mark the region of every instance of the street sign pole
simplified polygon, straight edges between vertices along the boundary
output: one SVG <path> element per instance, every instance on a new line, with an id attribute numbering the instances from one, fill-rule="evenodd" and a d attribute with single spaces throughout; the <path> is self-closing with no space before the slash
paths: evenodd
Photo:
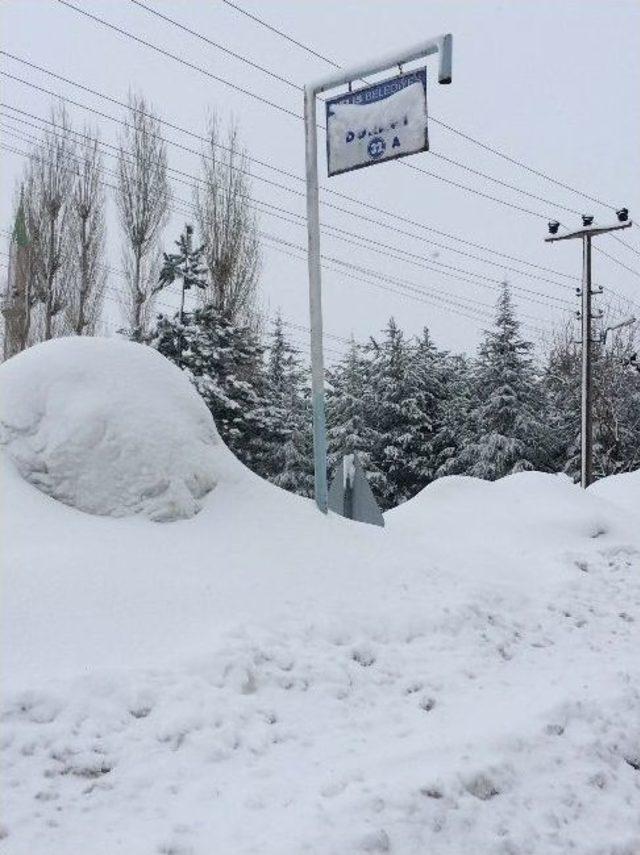
<path id="1" fill-rule="evenodd" d="M 326 418 L 325 413 L 324 388 L 323 326 L 322 317 L 319 215 L 319 190 L 317 154 L 316 93 L 313 89 L 305 87 L 306 189 L 308 244 L 309 297 L 310 316 L 313 436 L 315 500 L 321 512 L 326 513 L 328 508 Z"/>
<path id="2" fill-rule="evenodd" d="M 408 49 L 382 56 L 370 62 L 336 72 L 304 87 L 304 97 L 308 255 L 312 391 L 315 497 L 318 508 L 325 514 L 328 508 L 326 419 L 325 415 L 320 250 L 319 184 L 318 173 L 316 100 L 318 94 L 360 79 L 437 53 L 439 57 L 438 79 L 441 84 L 450 84 L 452 73 L 452 36 L 447 34 L 420 43 Z"/>

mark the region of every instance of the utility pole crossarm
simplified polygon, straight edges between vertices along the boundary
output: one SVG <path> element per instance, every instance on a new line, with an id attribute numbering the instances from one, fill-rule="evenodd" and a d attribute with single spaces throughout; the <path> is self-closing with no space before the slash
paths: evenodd
<path id="1" fill-rule="evenodd" d="M 588 235 L 592 237 L 598 235 L 614 231 L 631 227 L 634 223 L 630 220 L 628 221 L 608 226 L 601 226 L 595 225 L 587 226 L 575 231 L 569 232 L 559 235 L 552 235 L 545 238 L 545 242 L 554 242 L 583 237 Z"/>

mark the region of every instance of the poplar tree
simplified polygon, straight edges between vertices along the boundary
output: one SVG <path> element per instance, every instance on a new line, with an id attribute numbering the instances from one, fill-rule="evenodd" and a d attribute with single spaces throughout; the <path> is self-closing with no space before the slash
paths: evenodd
<path id="1" fill-rule="evenodd" d="M 126 292 L 123 306 L 128 327 L 134 337 L 143 337 L 151 320 L 154 297 L 162 286 L 158 281 L 160 262 L 159 238 L 168 219 L 171 193 L 167 175 L 167 162 L 166 145 L 162 139 L 160 123 L 151 113 L 143 96 L 132 95 L 129 100 L 128 111 L 123 122 L 118 153 L 118 181 L 116 198 L 124 241 L 122 256 L 126 277 Z"/>

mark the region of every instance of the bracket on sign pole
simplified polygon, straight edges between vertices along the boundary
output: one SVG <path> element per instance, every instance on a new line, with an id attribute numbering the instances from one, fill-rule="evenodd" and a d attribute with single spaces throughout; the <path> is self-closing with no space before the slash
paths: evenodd
<path id="1" fill-rule="evenodd" d="M 318 94 L 348 84 L 350 92 L 352 81 L 396 67 L 401 67 L 411 62 L 437 53 L 439 61 L 438 80 L 440 84 L 450 84 L 452 79 L 452 34 L 446 34 L 419 43 L 410 48 L 385 55 L 366 63 L 347 69 L 338 71 L 305 86 L 304 91 L 305 142 L 306 162 L 306 190 L 308 245 L 309 295 L 310 315 L 313 427 L 315 498 L 318 508 L 325 514 L 328 508 L 326 423 L 324 399 L 324 372 L 321 294 L 320 242 L 319 221 L 319 196 L 316 100 Z M 381 146 L 374 150 L 377 158 Z M 425 122 L 426 118 L 426 92 L 425 88 Z"/>

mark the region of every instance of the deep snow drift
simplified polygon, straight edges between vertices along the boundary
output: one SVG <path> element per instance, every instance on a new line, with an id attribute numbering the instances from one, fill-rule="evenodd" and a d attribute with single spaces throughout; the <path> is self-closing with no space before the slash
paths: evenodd
<path id="1" fill-rule="evenodd" d="M 0 444 L 4 445 L 24 478 L 48 494 L 72 506 L 92 513 L 119 516 L 142 513 L 157 521 L 189 517 L 200 509 L 202 497 L 216 485 L 217 459 L 227 456 L 206 406 L 180 371 L 151 348 L 121 340 L 73 337 L 58 339 L 34 346 L 0 366 L 0 383 L 2 387 L 2 411 L 0 415 Z"/>
<path id="2" fill-rule="evenodd" d="M 383 853 L 402 855 L 556 855 L 638 855 L 640 845 L 640 512 L 630 497 L 640 489 L 640 473 L 608 480 L 584 493 L 565 478 L 528 473 L 491 484 L 467 478 L 443 479 L 388 515 L 385 530 L 319 515 L 312 503 L 277 490 L 223 455 L 215 465 L 216 485 L 195 517 L 167 524 L 92 516 L 55 501 L 23 481 L 10 459 L 3 479 L 5 528 L 3 551 L 3 810 L 0 847 L 9 855 L 273 855 Z"/>

